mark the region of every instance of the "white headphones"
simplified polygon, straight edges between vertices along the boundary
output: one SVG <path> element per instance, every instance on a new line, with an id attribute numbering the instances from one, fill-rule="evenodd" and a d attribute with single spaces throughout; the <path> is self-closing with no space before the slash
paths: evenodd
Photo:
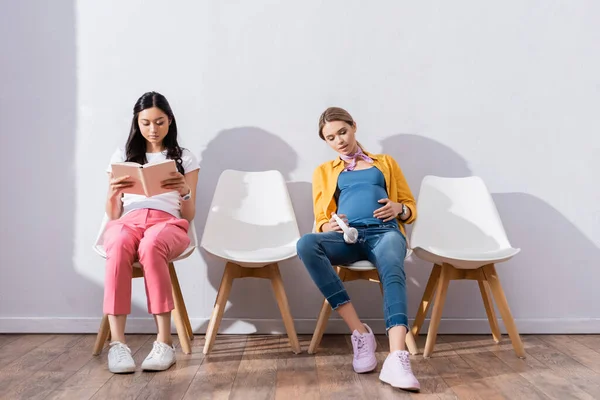
<path id="1" fill-rule="evenodd" d="M 333 217 L 344 233 L 344 239 L 346 243 L 351 244 L 356 243 L 358 238 L 358 233 L 357 229 L 352 227 L 348 227 L 338 215 L 334 213 Z"/>

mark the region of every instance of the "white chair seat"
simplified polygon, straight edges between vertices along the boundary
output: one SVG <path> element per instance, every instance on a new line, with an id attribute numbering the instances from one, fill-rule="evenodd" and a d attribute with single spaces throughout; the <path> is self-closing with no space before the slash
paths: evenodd
<path id="1" fill-rule="evenodd" d="M 423 260 L 438 264 L 448 263 L 459 269 L 475 269 L 488 264 L 495 264 L 508 260 L 520 252 L 520 248 L 508 248 L 484 251 L 461 251 L 438 248 L 431 246 L 425 247 L 418 247 L 413 249 L 416 255 Z"/>
<path id="2" fill-rule="evenodd" d="M 341 267 L 346 268 L 350 270 L 357 271 L 365 271 L 372 270 L 376 269 L 375 265 L 373 265 L 370 261 L 366 260 L 362 260 L 351 264 L 345 265 L 341 265 Z"/>
<path id="3" fill-rule="evenodd" d="M 249 268 L 259 268 L 274 263 L 289 259 L 296 256 L 296 243 L 295 242 L 282 246 L 267 248 L 263 248 L 252 250 L 241 250 L 221 248 L 216 248 L 210 247 L 205 244 L 203 246 L 206 251 L 216 256 L 235 263 L 241 266 Z"/>

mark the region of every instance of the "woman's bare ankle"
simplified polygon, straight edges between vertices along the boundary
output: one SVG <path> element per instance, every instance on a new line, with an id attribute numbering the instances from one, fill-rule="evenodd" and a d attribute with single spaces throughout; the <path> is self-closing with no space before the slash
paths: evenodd
<path id="1" fill-rule="evenodd" d="M 167 337 L 157 336 L 157 337 L 156 341 L 160 343 L 164 343 L 170 346 L 174 345 L 173 344 L 172 337 Z"/>

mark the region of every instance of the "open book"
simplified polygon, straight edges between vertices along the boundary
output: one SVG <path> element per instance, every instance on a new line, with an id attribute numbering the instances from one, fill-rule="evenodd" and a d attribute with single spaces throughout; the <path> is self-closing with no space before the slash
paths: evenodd
<path id="1" fill-rule="evenodd" d="M 148 164 L 143 165 L 133 162 L 124 162 L 111 164 L 112 172 L 114 178 L 125 176 L 129 176 L 134 183 L 132 187 L 127 188 L 122 191 L 125 193 L 143 195 L 149 197 L 173 191 L 172 189 L 165 189 L 161 187 L 161 182 L 172 177 L 172 173 L 177 171 L 176 165 L 174 160 L 166 160 L 158 163 Z"/>

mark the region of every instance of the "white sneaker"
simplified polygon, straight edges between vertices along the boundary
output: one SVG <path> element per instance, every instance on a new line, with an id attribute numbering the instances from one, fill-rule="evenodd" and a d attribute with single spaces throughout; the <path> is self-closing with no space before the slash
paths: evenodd
<path id="1" fill-rule="evenodd" d="M 176 361 L 175 350 L 174 346 L 170 346 L 164 343 L 159 342 L 155 341 L 153 345 L 153 349 L 142 363 L 142 369 L 149 371 L 162 371 L 166 370 L 172 366 Z"/>
<path id="2" fill-rule="evenodd" d="M 351 339 L 353 347 L 354 356 L 353 361 L 353 367 L 356 373 L 364 373 L 372 371 L 377 367 L 377 361 L 375 353 L 377 345 L 375 337 L 372 330 L 368 325 L 364 324 L 367 330 L 367 333 L 361 334 L 356 330 L 352 334 Z"/>
<path id="3" fill-rule="evenodd" d="M 129 373 L 134 372 L 136 367 L 130 349 L 127 345 L 122 343 L 118 341 L 110 342 L 110 349 L 108 353 L 108 367 L 109 371 L 116 374 Z"/>
<path id="4" fill-rule="evenodd" d="M 382 381 L 389 384 L 393 387 L 411 391 L 420 391 L 420 385 L 413 373 L 411 367 L 409 355 L 408 351 L 396 351 L 388 355 L 383 365 L 379 378 Z"/>

